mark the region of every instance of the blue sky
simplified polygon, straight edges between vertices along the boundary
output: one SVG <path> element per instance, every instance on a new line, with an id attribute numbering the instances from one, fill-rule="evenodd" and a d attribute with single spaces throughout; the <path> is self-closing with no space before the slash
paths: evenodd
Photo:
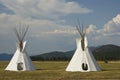
<path id="1" fill-rule="evenodd" d="M 81 22 L 85 24 L 85 26 L 89 26 L 87 30 L 87 34 L 89 43 L 89 46 L 96 46 L 108 44 L 120 45 L 119 41 L 120 39 L 120 0 L 0 0 L 0 53 L 13 53 L 16 49 L 16 45 L 17 39 L 13 31 L 13 27 L 18 27 L 19 23 L 31 25 L 28 33 L 26 37 L 26 39 L 28 42 L 27 50 L 31 56 L 32 55 L 39 54 L 52 51 L 67 51 L 75 49 L 76 47 L 75 39 L 80 37 L 75 27 L 75 24 L 79 18 Z"/>
<path id="2" fill-rule="evenodd" d="M 100 26 L 98 27 L 103 27 L 103 25 L 114 17 L 118 14 L 120 13 L 120 5 L 119 7 L 120 1 L 118 0 L 113 0 L 115 1 L 111 0 L 67 0 L 70 1 L 75 1 L 79 3 L 79 4 L 88 8 L 92 10 L 92 12 L 88 14 L 79 14 L 80 19 L 81 18 L 86 22 L 90 24 L 93 23 L 91 24 L 95 23 L 93 24 Z M 78 15 L 77 16 L 78 18 Z"/>

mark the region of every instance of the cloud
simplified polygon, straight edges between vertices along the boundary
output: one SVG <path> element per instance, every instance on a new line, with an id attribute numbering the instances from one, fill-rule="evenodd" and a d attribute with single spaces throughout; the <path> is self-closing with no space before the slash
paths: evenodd
<path id="1" fill-rule="evenodd" d="M 120 45 L 119 41 L 120 39 L 120 14 L 119 14 L 111 20 L 106 23 L 103 27 L 104 28 L 98 29 L 97 28 L 95 25 L 91 25 L 89 26 L 87 35 L 89 36 L 89 40 L 91 44 L 89 45 L 100 45 L 111 44 Z"/>
<path id="2" fill-rule="evenodd" d="M 67 35 L 71 36 L 69 35 L 74 35 L 78 33 L 76 29 L 74 27 L 68 26 L 70 27 L 64 26 L 60 28 L 60 26 L 58 30 L 57 28 L 51 31 L 41 33 L 44 35 L 50 35 L 48 36 L 53 35 L 58 35 L 69 36 Z"/>
<path id="3" fill-rule="evenodd" d="M 15 50 L 15 44 L 13 47 L 9 48 L 10 46 L 8 45 L 13 45 L 17 39 L 15 37 L 13 30 L 14 27 L 18 27 L 18 25 L 20 22 L 24 24 L 29 24 L 30 26 L 30 28 L 27 37 L 27 41 L 28 41 L 30 45 L 28 49 L 31 55 L 32 53 L 36 54 L 39 54 L 41 51 L 41 53 L 46 52 L 57 50 L 65 51 L 68 50 L 72 50 L 75 45 L 75 38 L 77 38 L 80 36 L 75 27 L 70 26 L 72 25 L 62 24 L 58 22 L 60 21 L 53 21 L 45 19 L 38 19 L 26 18 L 16 15 L 12 15 L 3 13 L 1 14 L 0 15 L 0 25 L 1 23 L 0 30 L 0 34 L 1 40 L 0 38 L 1 43 L 0 43 L 2 47 L 3 47 L 8 50 L 5 51 L 11 52 L 11 50 Z M 120 18 L 118 14 L 116 17 L 115 17 L 111 20 L 106 23 L 103 27 L 104 28 L 98 29 L 96 25 L 92 25 L 92 24 L 87 28 L 87 32 L 88 40 L 90 45 L 88 46 L 94 46 L 106 44 L 111 44 L 120 45 L 119 43 L 120 37 L 120 27 L 119 20 Z M 9 44 L 7 41 L 7 40 L 11 41 Z M 3 44 L 4 42 L 4 46 Z"/>
<path id="4" fill-rule="evenodd" d="M 5 13 L 10 14 L 14 14 L 14 12 L 2 4 L 0 2 L 0 13 Z"/>
<path id="5" fill-rule="evenodd" d="M 29 25 L 31 29 L 30 28 L 31 32 L 31 33 L 36 34 L 42 34 L 40 33 L 49 34 L 47 33 L 52 34 L 73 34 L 74 32 L 74 35 L 76 31 L 74 30 L 76 29 L 68 25 L 57 23 L 59 22 L 52 21 L 45 19 L 38 19 L 40 20 L 36 19 L 31 19 L 25 18 L 15 15 L 11 15 L 3 13 L 4 14 L 0 14 L 0 25 L 1 23 L 0 32 L 3 33 L 8 33 L 10 32 L 6 30 L 9 30 L 15 27 L 18 27 L 19 23 L 28 24 L 29 24 Z M 5 30 L 7 31 L 3 31 L 3 29 Z"/>
<path id="6" fill-rule="evenodd" d="M 115 33 L 120 31 L 120 14 L 118 14 L 118 15 L 108 22 L 104 25 L 104 31 L 109 33 L 113 33 L 114 32 Z"/>
<path id="7" fill-rule="evenodd" d="M 4 12 L 3 11 L 0 15 L 0 39 L 2 45 L 0 45 L 0 46 L 5 47 L 6 51 L 11 51 L 10 48 L 15 48 L 15 46 L 13 47 L 11 47 L 12 43 L 15 43 L 15 38 L 13 30 L 14 27 L 18 27 L 19 22 L 20 23 L 27 24 L 31 25 L 28 33 L 27 39 L 30 44 L 30 48 L 29 52 L 36 54 L 37 54 L 50 51 L 59 50 L 63 50 L 61 51 L 68 50 L 72 50 L 75 45 L 75 38 L 77 38 L 80 36 L 75 27 L 72 27 L 72 26 L 65 23 L 66 21 L 65 19 L 61 20 L 59 16 L 63 16 L 71 14 L 83 14 L 92 12 L 92 10 L 82 6 L 74 1 L 56 0 L 0 0 L 0 2 L 4 4 L 8 9 L 12 10 L 15 14 L 8 14 Z M 97 28 L 97 26 L 92 24 L 88 26 L 87 33 L 90 46 L 92 45 L 95 46 L 105 44 L 113 44 L 120 45 L 119 41 L 120 39 L 120 14 L 118 14 L 118 15 L 106 23 L 101 29 Z M 12 42 L 9 43 L 7 42 L 8 40 Z M 51 20 L 54 19 L 56 20 Z"/>
<path id="8" fill-rule="evenodd" d="M 77 32 L 75 28 L 69 25 L 59 23 L 59 21 L 53 21 L 45 19 L 34 19 L 21 17 L 17 15 L 12 15 L 4 13 L 0 14 L 0 25 L 1 23 L 0 30 L 0 38 L 1 36 L 0 41 L 1 41 L 0 45 L 2 42 L 2 46 L 1 44 L 0 46 L 4 47 L 3 46 L 8 50 L 4 50 L 8 53 L 11 53 L 11 50 L 15 50 L 15 45 L 13 45 L 17 40 L 13 30 L 13 28 L 18 27 L 19 23 L 26 24 L 28 24 L 30 26 L 29 31 L 27 37 L 26 41 L 27 40 L 31 45 L 30 44 L 30 48 L 29 52 L 32 52 L 29 54 L 32 54 L 34 52 L 36 54 L 39 54 L 36 52 L 33 51 L 35 51 L 44 52 L 52 51 L 57 50 L 69 50 L 71 48 L 72 50 L 72 46 L 70 45 L 74 45 L 76 44 L 72 44 L 72 40 L 74 43 L 74 35 L 78 33 Z M 9 48 L 11 44 L 12 45 L 14 46 L 10 48 Z M 10 43 L 6 42 L 8 39 Z M 3 44 L 4 42 L 4 46 Z M 51 46 L 52 44 L 52 48 Z M 65 44 L 67 45 L 64 45 Z"/>
<path id="9" fill-rule="evenodd" d="M 42 18 L 44 17 L 49 18 L 47 17 L 54 19 L 54 18 L 58 18 L 60 16 L 71 14 L 81 14 L 88 13 L 92 12 L 92 10 L 82 6 L 77 3 L 73 1 L 68 1 L 68 2 L 64 0 L 1 0 L 2 3 L 6 6 L 12 10 L 18 15 L 20 15 L 26 17 L 38 18 Z"/>
<path id="10" fill-rule="evenodd" d="M 97 30 L 97 29 L 96 25 L 91 25 L 93 24 L 89 25 L 89 26 L 86 30 L 86 32 L 87 34 L 92 33 L 96 30 Z"/>

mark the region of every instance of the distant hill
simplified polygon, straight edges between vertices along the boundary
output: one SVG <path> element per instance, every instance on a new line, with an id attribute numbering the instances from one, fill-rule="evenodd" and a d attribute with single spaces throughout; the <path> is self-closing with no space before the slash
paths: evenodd
<path id="1" fill-rule="evenodd" d="M 39 55 L 33 56 L 31 57 L 33 61 L 34 60 L 69 60 L 73 54 L 74 52 L 75 51 L 62 52 L 55 51 L 47 53 L 46 53 Z"/>
<path id="2" fill-rule="evenodd" d="M 102 45 L 104 46 L 94 47 L 90 47 L 91 50 L 94 56 L 97 60 L 120 60 L 120 46 L 110 45 Z M 76 50 L 73 50 L 65 52 L 55 51 L 46 53 L 38 55 L 32 56 L 31 57 L 32 60 L 70 60 L 72 57 L 75 51 Z M 0 60 L 10 60 L 12 58 L 13 54 L 1 53 L 0 54 Z"/>
<path id="3" fill-rule="evenodd" d="M 1 53 L 0 54 L 0 60 L 5 61 L 6 60 L 10 60 L 12 58 L 13 54 Z"/>
<path id="4" fill-rule="evenodd" d="M 120 60 L 120 46 L 110 45 L 102 45 L 104 46 L 94 47 L 90 47 L 91 50 L 94 56 L 97 60 Z M 34 60 L 70 60 L 72 57 L 75 51 L 76 50 L 71 50 L 73 51 L 61 52 L 56 51 L 52 52 L 46 53 L 39 55 L 33 56 L 31 57 L 33 61 Z"/>
<path id="5" fill-rule="evenodd" d="M 96 59 L 101 60 L 120 60 L 120 46 L 112 45 L 104 45 L 96 48 L 92 51 Z"/>

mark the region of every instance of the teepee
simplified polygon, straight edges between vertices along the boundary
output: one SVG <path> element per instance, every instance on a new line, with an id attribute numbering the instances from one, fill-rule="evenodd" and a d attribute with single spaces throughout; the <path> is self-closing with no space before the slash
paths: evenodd
<path id="1" fill-rule="evenodd" d="M 17 49 L 10 62 L 6 68 L 5 70 L 16 71 L 22 71 L 31 70 L 35 70 L 35 69 L 34 65 L 33 65 L 31 60 L 26 51 L 26 41 L 24 41 L 25 36 L 28 30 L 28 25 L 26 28 L 24 25 L 24 28 L 20 26 L 17 30 L 17 28 L 15 28 L 15 33 L 19 41 L 19 43 L 17 45 Z"/>
<path id="2" fill-rule="evenodd" d="M 83 24 L 81 26 L 79 22 L 77 26 L 76 24 L 76 27 L 81 37 L 82 38 L 76 39 L 77 48 L 73 56 L 66 69 L 66 71 L 76 72 L 77 71 L 85 72 L 94 71 L 100 71 L 100 69 L 97 63 L 96 62 L 96 61 L 90 50 L 88 46 L 88 43 L 86 35 L 86 30 Z"/>

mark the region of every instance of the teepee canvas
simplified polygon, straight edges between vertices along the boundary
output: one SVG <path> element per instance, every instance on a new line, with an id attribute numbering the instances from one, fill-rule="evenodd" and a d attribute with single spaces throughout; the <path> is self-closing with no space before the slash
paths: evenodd
<path id="1" fill-rule="evenodd" d="M 76 39 L 77 48 L 73 56 L 66 69 L 66 71 L 73 71 L 71 72 L 79 71 L 83 72 L 96 71 L 100 71 L 100 69 L 97 63 L 96 62 L 96 61 L 90 50 L 88 46 L 88 43 L 86 35 L 86 30 L 83 25 L 82 23 L 81 27 L 80 24 L 76 25 L 76 27 L 81 37 L 82 38 Z"/>
<path id="2" fill-rule="evenodd" d="M 12 58 L 5 70 L 16 71 L 22 71 L 31 70 L 35 70 L 35 69 L 34 65 L 33 65 L 31 60 L 26 51 L 26 41 L 23 41 L 28 29 L 28 27 L 24 28 L 20 28 L 22 27 L 20 25 L 19 29 L 16 29 L 15 27 L 15 33 L 19 41 L 19 43 L 17 45 L 17 49 Z"/>

